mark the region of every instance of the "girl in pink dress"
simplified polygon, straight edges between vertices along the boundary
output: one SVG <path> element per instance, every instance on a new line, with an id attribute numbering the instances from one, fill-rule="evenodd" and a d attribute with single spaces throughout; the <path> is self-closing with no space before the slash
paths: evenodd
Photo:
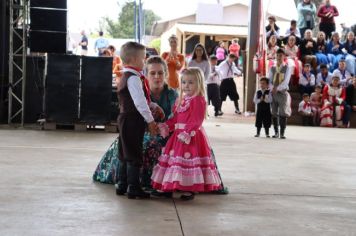
<path id="1" fill-rule="evenodd" d="M 159 159 L 159 163 L 154 167 L 152 177 L 152 187 L 157 190 L 170 193 L 177 191 L 189 192 L 180 196 L 184 200 L 190 200 L 194 198 L 194 192 L 209 192 L 221 189 L 221 180 L 214 161 L 202 124 L 206 115 L 206 106 L 204 77 L 200 69 L 192 67 L 183 71 L 181 79 L 181 87 L 180 96 L 174 109 L 173 117 L 166 122 L 160 125 L 161 135 L 166 136 L 171 131 L 173 132 L 166 145 Z"/>

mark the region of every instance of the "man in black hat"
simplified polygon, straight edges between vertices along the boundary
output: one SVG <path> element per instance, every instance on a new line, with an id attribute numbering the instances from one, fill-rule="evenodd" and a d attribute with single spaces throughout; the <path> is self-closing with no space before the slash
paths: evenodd
<path id="1" fill-rule="evenodd" d="M 275 64 L 271 68 L 268 75 L 270 82 L 272 86 L 272 120 L 275 132 L 274 138 L 278 138 L 285 139 L 285 131 L 286 127 L 287 119 L 291 114 L 290 101 L 290 96 L 288 92 L 289 88 L 289 83 L 291 75 L 291 69 L 285 62 L 285 53 L 283 49 L 277 49 L 277 59 Z M 279 126 L 280 128 L 280 134 L 279 131 Z"/>

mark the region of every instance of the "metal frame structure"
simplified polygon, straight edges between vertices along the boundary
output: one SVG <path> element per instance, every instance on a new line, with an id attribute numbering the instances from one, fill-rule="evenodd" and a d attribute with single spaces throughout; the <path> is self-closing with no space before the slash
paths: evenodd
<path id="1" fill-rule="evenodd" d="M 21 126 L 25 125 L 24 124 L 25 92 L 26 82 L 26 66 L 27 44 L 27 38 L 28 14 L 29 10 L 28 5 L 28 0 L 10 0 L 9 3 L 10 23 L 9 31 L 9 87 L 8 98 L 9 102 L 8 109 L 8 123 L 11 124 L 16 123 L 13 121 L 21 115 Z M 14 73 L 16 69 L 19 73 Z M 17 89 L 21 87 L 21 90 Z"/>

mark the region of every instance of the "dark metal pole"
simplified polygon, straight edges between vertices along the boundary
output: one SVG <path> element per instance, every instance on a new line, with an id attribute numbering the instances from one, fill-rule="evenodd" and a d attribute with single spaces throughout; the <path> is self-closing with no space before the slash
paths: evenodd
<path id="1" fill-rule="evenodd" d="M 246 80 L 246 88 L 244 88 L 245 94 L 245 102 L 244 107 L 245 111 L 251 111 L 251 112 L 255 110 L 255 106 L 253 102 L 253 99 L 256 87 L 256 74 L 253 70 L 253 63 L 254 55 L 256 54 L 258 46 L 260 34 L 260 30 L 261 16 L 262 14 L 261 9 L 262 0 L 250 0 L 249 17 L 248 37 L 247 42 L 247 57 Z"/>

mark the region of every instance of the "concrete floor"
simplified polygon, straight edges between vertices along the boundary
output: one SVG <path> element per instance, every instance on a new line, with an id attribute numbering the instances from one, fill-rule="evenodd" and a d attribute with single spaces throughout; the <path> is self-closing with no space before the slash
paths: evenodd
<path id="1" fill-rule="evenodd" d="M 231 193 L 227 195 L 199 194 L 194 201 L 183 202 L 178 199 L 130 200 L 115 195 L 113 186 L 93 183 L 91 179 L 92 174 L 101 157 L 116 135 L 102 132 L 77 133 L 69 131 L 51 132 L 19 129 L 15 130 L 5 129 L 0 130 L 0 235 L 121 235 L 125 236 L 158 235 L 171 236 L 180 235 L 193 236 L 240 235 L 244 236 L 255 235 L 331 235 L 356 236 L 356 157 L 355 152 L 356 130 L 294 127 L 287 127 L 287 140 L 275 140 L 264 138 L 254 138 L 253 124 L 242 124 L 227 118 L 211 118 L 204 124 L 216 154 L 218 163 L 225 185 L 229 187 Z"/>

